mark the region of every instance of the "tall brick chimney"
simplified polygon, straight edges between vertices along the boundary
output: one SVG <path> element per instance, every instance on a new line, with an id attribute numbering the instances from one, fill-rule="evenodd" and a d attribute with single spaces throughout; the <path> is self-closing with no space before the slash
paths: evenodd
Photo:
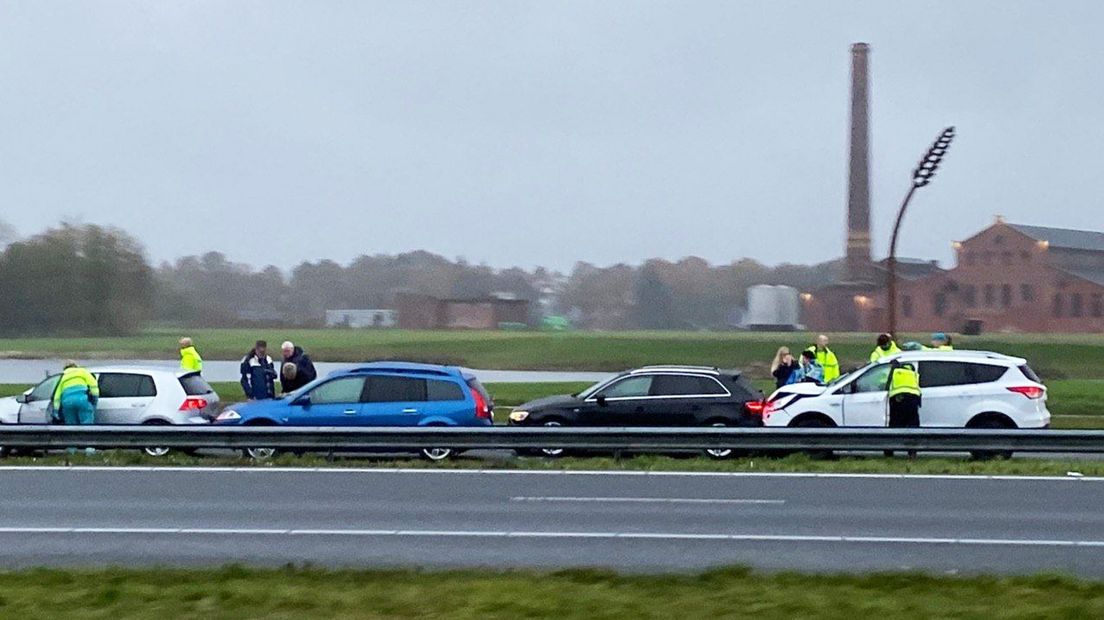
<path id="1" fill-rule="evenodd" d="M 871 278 L 870 189 L 869 184 L 869 104 L 868 67 L 869 45 L 860 42 L 852 45 L 850 153 L 849 163 L 848 230 L 846 249 L 846 279 L 851 282 L 868 282 Z"/>

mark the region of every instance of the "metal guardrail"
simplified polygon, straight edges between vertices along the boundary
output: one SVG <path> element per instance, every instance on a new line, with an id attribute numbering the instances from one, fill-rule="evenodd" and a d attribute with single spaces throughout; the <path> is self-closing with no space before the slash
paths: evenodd
<path id="1" fill-rule="evenodd" d="M 356 427 L 166 426 L 0 426 L 0 446 L 34 448 L 94 447 L 99 448 L 138 448 L 146 446 L 239 449 L 260 446 L 291 450 L 338 452 L 366 450 L 411 450 L 440 447 L 459 449 L 526 449 L 555 448 L 623 451 L 694 450 L 728 448 L 746 450 L 824 450 L 1011 451 L 1104 453 L 1104 431 L 956 429 L 820 428 L 733 428 L 499 427 Z"/>

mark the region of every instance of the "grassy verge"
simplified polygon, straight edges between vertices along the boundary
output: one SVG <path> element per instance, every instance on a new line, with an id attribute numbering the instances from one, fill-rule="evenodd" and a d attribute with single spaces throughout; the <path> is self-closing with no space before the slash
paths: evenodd
<path id="1" fill-rule="evenodd" d="M 741 368 L 756 376 L 767 377 L 766 367 L 780 344 L 799 349 L 812 341 L 814 333 L 693 332 L 573 332 L 563 333 L 519 332 L 304 329 L 205 329 L 188 331 L 206 359 L 239 359 L 258 337 L 276 343 L 288 338 L 304 346 L 318 361 L 362 361 L 370 359 L 394 359 L 461 364 L 477 368 L 579 370 L 615 370 L 655 363 L 707 364 Z M 1046 378 L 1092 378 L 1104 362 L 1104 335 L 1009 335 L 957 336 L 957 347 L 991 350 L 1025 357 Z M 133 337 L 0 339 L 0 357 L 74 357 L 174 359 L 179 331 L 151 330 Z M 844 367 L 856 366 L 866 361 L 873 346 L 873 334 L 831 334 L 832 344 Z M 901 339 L 927 342 L 926 334 L 906 334 Z"/>
<path id="2" fill-rule="evenodd" d="M 1008 577 L 938 577 L 912 573 L 859 575 L 758 574 L 743 568 L 730 568 L 689 575 L 623 575 L 601 570 L 567 570 L 552 572 L 467 570 L 434 572 L 407 570 L 323 570 L 310 568 L 258 569 L 227 567 L 216 570 L 39 570 L 5 573 L 0 580 L 0 613 L 9 618 L 34 619 L 254 618 L 286 619 L 297 618 L 437 618 L 485 620 L 529 618 L 582 619 L 754 618 L 763 619 L 806 617 L 849 619 L 856 618 L 1088 618 L 1104 616 L 1104 584 L 1060 576 Z"/>

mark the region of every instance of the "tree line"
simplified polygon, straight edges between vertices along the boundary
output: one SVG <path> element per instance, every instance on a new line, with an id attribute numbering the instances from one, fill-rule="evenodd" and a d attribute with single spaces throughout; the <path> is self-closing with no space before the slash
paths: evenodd
<path id="1" fill-rule="evenodd" d="M 132 333 L 153 322 L 191 327 L 280 326 L 321 326 L 327 309 L 392 308 L 396 293 L 413 292 L 444 298 L 477 298 L 503 294 L 531 301 L 534 325 L 544 313 L 567 316 L 578 329 L 722 329 L 736 322 L 750 285 L 767 283 L 809 288 L 826 279 L 826 266 L 781 265 L 773 268 L 748 259 L 717 266 L 695 256 L 674 262 L 652 259 L 641 265 L 620 264 L 602 267 L 579 261 L 568 274 L 546 269 L 496 269 L 421 251 L 390 255 L 364 255 L 345 265 L 328 260 L 303 262 L 286 272 L 274 266 L 257 267 L 232 261 L 218 251 L 187 257 L 153 266 L 140 243 L 123 231 L 109 227 L 65 224 L 26 239 L 0 242 L 0 336 L 63 334 L 108 335 Z"/>

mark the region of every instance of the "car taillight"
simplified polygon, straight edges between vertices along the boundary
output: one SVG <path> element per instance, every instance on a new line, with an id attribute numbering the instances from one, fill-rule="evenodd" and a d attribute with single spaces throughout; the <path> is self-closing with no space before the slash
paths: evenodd
<path id="1" fill-rule="evenodd" d="M 208 405 L 208 401 L 206 399 L 198 397 L 187 397 L 179 409 L 180 411 L 199 410 L 205 409 Z"/>
<path id="2" fill-rule="evenodd" d="M 747 412 L 748 413 L 755 416 L 760 416 L 763 414 L 766 407 L 766 402 L 759 400 L 761 401 L 748 401 L 744 403 L 744 407 Z"/>
<path id="3" fill-rule="evenodd" d="M 475 403 L 475 417 L 481 419 L 493 419 L 491 408 L 488 405 L 486 400 L 478 390 L 473 390 L 472 392 Z"/>
<path id="4" fill-rule="evenodd" d="M 1030 399 L 1040 399 L 1045 393 L 1045 388 L 1037 386 L 1014 386 L 1012 387 L 1007 387 L 1008 391 L 1021 394 Z"/>

